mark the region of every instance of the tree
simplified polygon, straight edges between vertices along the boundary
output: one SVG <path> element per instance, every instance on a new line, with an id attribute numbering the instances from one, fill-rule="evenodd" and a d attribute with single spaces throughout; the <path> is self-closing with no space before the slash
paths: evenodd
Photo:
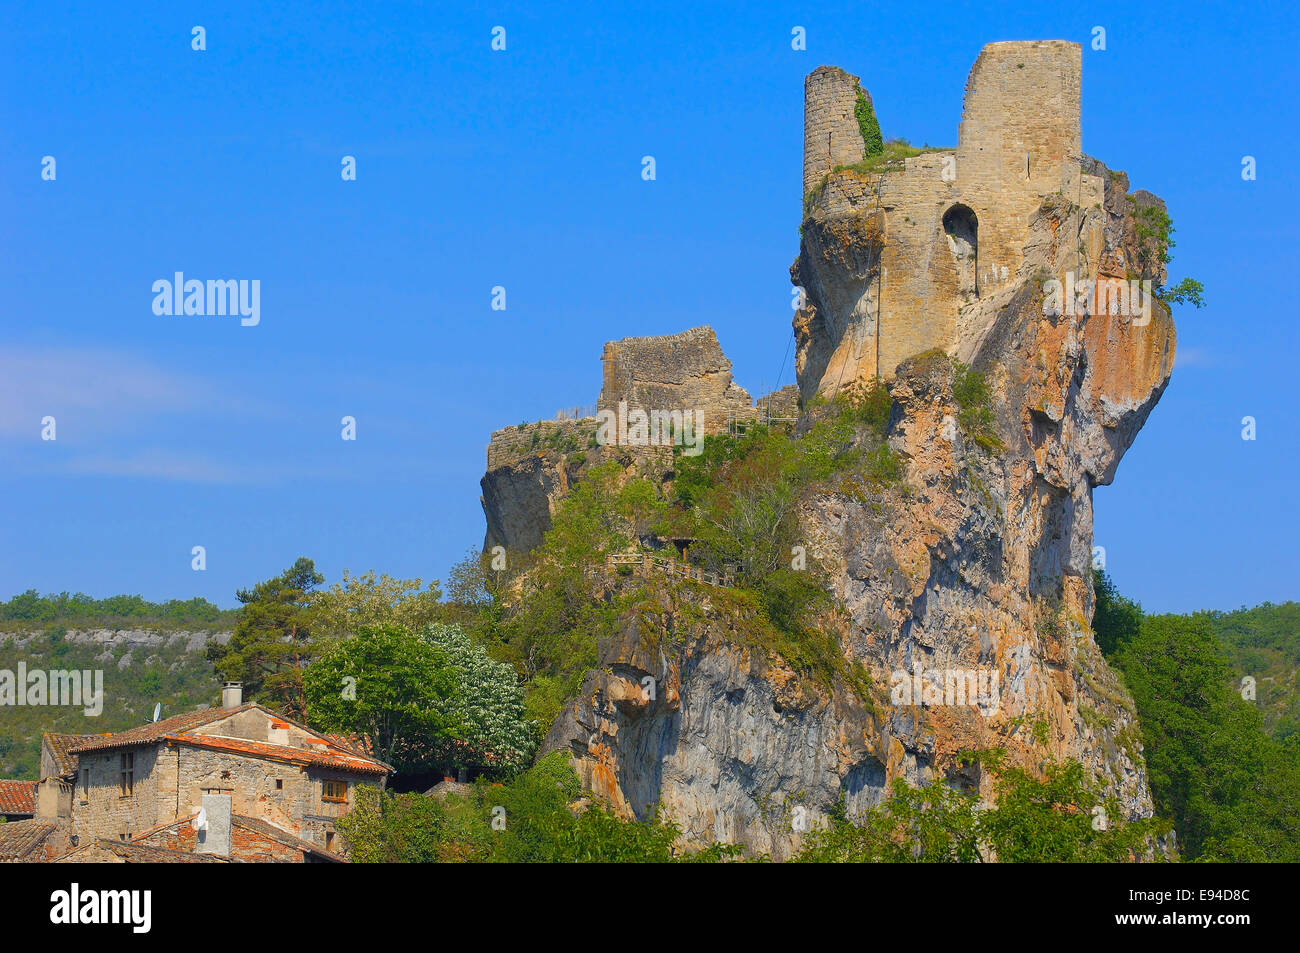
<path id="1" fill-rule="evenodd" d="M 1155 846 L 1152 841 L 1157 825 L 1148 819 L 1126 823 L 1116 802 L 1104 798 L 1095 783 L 1086 777 L 1082 763 L 1074 761 L 1046 764 L 1042 779 L 1021 768 L 1007 768 L 998 775 L 995 809 L 981 813 L 978 826 L 982 842 L 999 861 L 1043 863 L 1078 862 L 1125 862 L 1138 859 Z"/>
<path id="2" fill-rule="evenodd" d="M 331 636 L 342 636 L 355 633 L 360 627 L 394 623 L 415 633 L 442 615 L 441 593 L 438 581 L 433 579 L 425 588 L 421 579 L 397 579 L 384 574 L 378 575 L 372 570 L 353 577 L 345 570 L 342 581 L 315 596 L 313 603 L 316 627 L 320 633 Z"/>
<path id="3" fill-rule="evenodd" d="M 1140 606 L 1119 593 L 1110 577 L 1102 570 L 1094 570 L 1095 607 L 1092 626 L 1097 645 L 1108 658 L 1137 636 L 1141 628 L 1143 612 Z"/>
<path id="4" fill-rule="evenodd" d="M 436 761 L 456 769 L 483 768 L 497 775 L 513 775 L 527 767 L 537 746 L 537 724 L 525 719 L 522 688 L 514 668 L 507 663 L 495 661 L 458 626 L 435 624 L 425 630 L 424 638 L 447 660 L 457 680 L 449 711 L 457 726 L 456 736 L 437 748 Z"/>
<path id="5" fill-rule="evenodd" d="M 1121 671 L 1137 705 L 1151 787 L 1158 812 L 1173 818 L 1186 858 L 1231 861 L 1300 860 L 1300 765 L 1293 754 L 1264 734 L 1259 710 L 1232 691 L 1234 679 L 1208 614 L 1145 616 L 1139 633 L 1111 660 Z"/>
<path id="6" fill-rule="evenodd" d="M 583 796 L 581 786 L 564 753 L 554 752 L 505 785 L 480 782 L 466 795 L 449 794 L 441 801 L 416 795 L 395 796 L 377 794 L 373 788 L 359 789 L 356 807 L 337 825 L 352 846 L 352 860 L 362 862 L 474 861 L 479 862 L 706 862 L 730 859 L 739 853 L 738 846 L 716 845 L 687 855 L 674 848 L 682 832 L 675 826 L 654 817 L 639 821 L 621 818 L 599 803 L 586 805 L 574 803 Z"/>
<path id="7" fill-rule="evenodd" d="M 446 859 L 442 846 L 447 837 L 445 810 L 438 800 L 416 793 L 393 796 L 368 785 L 359 785 L 356 789 L 356 803 L 350 812 L 336 821 L 336 827 L 347 841 L 351 861 L 359 863 L 432 863 Z"/>
<path id="8" fill-rule="evenodd" d="M 900 779 L 895 782 L 892 794 L 880 805 L 865 812 L 855 821 L 849 820 L 843 800 L 831 813 L 828 826 L 811 831 L 795 860 L 801 862 L 935 862 L 939 863 L 974 862 L 980 860 L 977 822 L 978 802 L 974 796 L 952 789 L 940 778 L 921 788 L 913 788 Z"/>
<path id="9" fill-rule="evenodd" d="M 288 715 L 301 715 L 303 710 L 302 691 L 302 670 L 309 662 L 313 648 L 311 593 L 325 578 L 316 571 L 312 560 L 301 556 L 295 564 L 279 576 L 257 584 L 250 590 L 239 590 L 236 594 L 243 607 L 228 644 L 209 643 L 206 655 L 223 679 L 243 682 L 246 699 L 276 703 Z"/>
<path id="10" fill-rule="evenodd" d="M 401 770 L 422 768 L 429 752 L 450 743 L 459 726 L 455 712 L 459 678 L 446 653 L 435 644 L 394 625 L 364 626 L 352 637 L 333 644 L 306 672 L 303 683 L 309 723 L 322 730 L 356 734 L 369 740 L 373 755 Z"/>
<path id="11" fill-rule="evenodd" d="M 1047 763 L 1042 779 L 1020 768 L 1002 768 L 999 752 L 986 754 L 987 766 L 996 773 L 995 805 L 982 811 L 975 795 L 951 789 L 942 777 L 915 789 L 900 779 L 895 782 L 892 794 L 881 804 L 864 812 L 854 823 L 847 819 L 843 804 L 831 816 L 828 826 L 811 831 L 795 860 L 810 862 L 979 862 L 986 858 L 1004 862 L 1120 862 L 1138 859 L 1151 850 L 1157 825 L 1150 821 L 1124 822 L 1115 804 L 1107 804 L 1078 762 Z"/>

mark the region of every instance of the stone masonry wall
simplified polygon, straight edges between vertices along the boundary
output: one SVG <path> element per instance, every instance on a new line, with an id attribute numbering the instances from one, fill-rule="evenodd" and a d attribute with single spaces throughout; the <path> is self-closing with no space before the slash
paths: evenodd
<path id="1" fill-rule="evenodd" d="M 692 411 L 705 434 L 726 433 L 729 419 L 750 419 L 754 414 L 750 394 L 733 382 L 730 362 L 723 353 L 712 328 L 704 326 L 673 335 L 650 337 L 633 337 L 607 343 L 603 355 L 603 385 L 598 408 L 617 412 L 619 403 L 626 400 L 629 410 L 660 411 Z"/>
<path id="2" fill-rule="evenodd" d="M 487 450 L 487 467 L 489 471 L 516 463 L 532 453 L 549 450 L 572 452 L 589 449 L 597 429 L 596 417 L 588 417 L 575 420 L 559 421 L 544 421 L 508 426 L 492 433 Z"/>
<path id="3" fill-rule="evenodd" d="M 1081 204 L 1100 196 L 1101 185 L 1081 172 L 1080 119 L 1081 47 L 1063 40 L 993 43 L 984 48 L 969 74 L 957 149 L 924 153 L 885 171 L 866 175 L 851 169 L 829 172 L 836 165 L 856 161 L 831 154 L 838 130 L 853 120 L 850 98 L 856 79 L 845 72 L 822 66 L 805 83 L 805 192 L 829 177 L 813 199 L 804 223 L 804 240 L 791 277 L 808 291 L 807 311 L 796 317 L 801 391 L 805 397 L 870 376 L 891 377 L 902 360 L 935 347 L 951 350 L 968 331 L 961 316 L 978 301 L 1015 284 L 1032 218 L 1048 195 L 1064 192 Z M 869 214 L 881 217 L 882 244 L 876 269 L 845 269 L 845 251 L 831 247 L 837 237 L 851 243 L 854 231 L 844 225 Z M 975 215 L 974 288 L 962 276 L 973 264 L 944 230 L 944 214 L 963 205 Z"/>
<path id="4" fill-rule="evenodd" d="M 1066 184 L 1067 166 L 1081 160 L 1080 103 L 1081 81 L 1081 47 L 1065 41 L 999 42 L 984 47 L 968 78 L 957 153 L 956 184 L 961 200 L 975 211 L 979 219 L 979 282 L 982 294 L 1014 279 L 1032 216 L 1046 195 L 1061 191 Z"/>
<path id="5" fill-rule="evenodd" d="M 324 847 L 326 832 L 333 831 L 333 820 L 347 811 L 354 802 L 355 776 L 196 748 L 181 744 L 133 748 L 135 771 L 133 794 L 123 797 L 120 789 L 121 751 L 82 754 L 79 766 L 91 769 L 88 792 L 81 777 L 77 779 L 73 802 L 73 832 L 81 838 L 106 837 L 112 839 L 141 833 L 166 822 L 198 812 L 203 793 L 231 793 L 233 813 L 264 820 L 282 829 Z M 324 801 L 322 782 L 326 777 L 347 782 L 346 800 L 342 803 Z"/>
<path id="6" fill-rule="evenodd" d="M 865 147 L 854 111 L 860 86 L 859 78 L 835 67 L 821 66 L 805 79 L 804 193 L 808 194 L 836 165 L 850 165 L 863 160 Z"/>

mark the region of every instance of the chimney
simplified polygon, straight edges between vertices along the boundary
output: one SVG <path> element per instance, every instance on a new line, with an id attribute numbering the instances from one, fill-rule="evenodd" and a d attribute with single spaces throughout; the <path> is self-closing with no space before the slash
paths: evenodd
<path id="1" fill-rule="evenodd" d="M 242 683 L 238 682 L 224 682 L 222 690 L 222 707 L 226 709 L 239 708 L 242 704 Z"/>
<path id="2" fill-rule="evenodd" d="M 205 824 L 197 833 L 195 852 L 199 854 L 211 854 L 226 857 L 230 856 L 232 799 L 230 794 L 203 794 L 201 801 Z"/>

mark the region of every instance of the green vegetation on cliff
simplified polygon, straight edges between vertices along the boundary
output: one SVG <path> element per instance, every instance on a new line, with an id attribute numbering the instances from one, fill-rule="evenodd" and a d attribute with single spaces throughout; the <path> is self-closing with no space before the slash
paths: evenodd
<path id="1" fill-rule="evenodd" d="M 1106 575 L 1098 573 L 1098 610 L 1093 621 L 1097 639 L 1111 664 L 1121 672 L 1137 706 L 1149 779 L 1158 815 L 1173 819 L 1184 859 L 1219 861 L 1300 861 L 1300 748 L 1269 736 L 1257 704 L 1242 697 L 1239 672 L 1234 672 L 1229 651 L 1242 652 L 1241 642 L 1255 641 L 1280 657 L 1295 650 L 1295 629 L 1287 626 L 1294 616 L 1261 606 L 1247 619 L 1238 616 L 1223 624 L 1224 614 L 1203 612 L 1186 615 L 1144 615 L 1138 605 L 1119 595 Z M 1223 626 L 1226 638 L 1216 632 L 1216 623 Z"/>
<path id="2" fill-rule="evenodd" d="M 883 151 L 884 145 L 880 126 L 871 103 L 860 86 L 856 92 L 856 100 L 854 112 L 864 143 L 864 156 L 869 157 L 877 155 Z"/>
<path id="3" fill-rule="evenodd" d="M 1153 839 L 1164 827 L 1156 821 L 1123 823 L 1116 802 L 1106 800 L 1078 762 L 1047 765 L 1042 779 L 1018 768 L 1002 768 L 995 752 L 987 758 L 997 780 L 994 807 L 982 810 L 976 795 L 952 789 L 942 777 L 919 789 L 897 780 L 890 796 L 880 805 L 849 821 L 842 802 L 827 826 L 811 832 L 796 860 L 807 862 L 980 862 L 986 855 L 1002 862 L 1052 863 L 1069 862 L 1123 862 L 1146 856 L 1157 856 Z"/>

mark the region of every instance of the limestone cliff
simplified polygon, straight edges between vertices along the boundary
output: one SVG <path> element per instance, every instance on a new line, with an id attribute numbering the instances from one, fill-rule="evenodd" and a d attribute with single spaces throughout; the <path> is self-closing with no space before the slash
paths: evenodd
<path id="1" fill-rule="evenodd" d="M 731 840 L 781 859 L 797 849 L 802 833 L 791 817 L 801 805 L 815 822 L 843 797 L 852 814 L 880 801 L 897 777 L 917 784 L 937 777 L 990 798 L 993 782 L 964 753 L 1000 746 L 1014 764 L 1036 769 L 1048 758 L 1082 760 L 1132 818 L 1151 815 L 1151 803 L 1132 701 L 1091 637 L 1092 488 L 1108 482 L 1169 381 L 1176 346 L 1172 319 L 1158 299 L 1130 313 L 1052 303 L 1053 282 L 1138 278 L 1164 283 L 1162 248 L 1152 249 L 1141 210 L 1162 207 L 1149 193 L 1128 194 L 1126 177 L 1069 150 L 1077 143 L 1077 48 L 1070 44 L 994 44 L 973 70 L 959 159 L 980 149 L 980 123 L 1020 136 L 1009 152 L 1032 146 L 1025 178 L 998 190 L 993 162 L 958 196 L 940 176 L 942 155 L 871 175 L 832 165 L 857 139 L 843 135 L 815 172 L 794 279 L 807 290 L 807 305 L 794 320 L 804 403 L 884 377 L 892 403 L 886 440 L 904 464 L 896 485 L 851 478 L 814 485 L 798 499 L 801 532 L 836 604 L 821 620 L 845 661 L 871 676 L 868 690 L 843 671 L 823 680 L 798 673 L 760 637 L 751 606 L 724 589 L 665 580 L 602 648 L 600 663 L 552 728 L 544 748 L 566 750 L 587 787 L 627 814 L 644 817 L 659 803 L 692 842 Z M 1034 109 L 1065 111 L 1017 124 L 989 119 L 984 81 L 1045 91 Z M 893 688 L 937 672 L 943 685 L 972 672 L 987 680 L 977 703 L 922 694 L 900 700 Z M 991 229 L 997 260 L 977 259 L 980 237 L 947 215 L 963 197 L 985 217 L 1007 214 Z M 987 381 L 986 415 L 971 412 L 966 364 Z M 1032 164 L 1034 131 L 1047 130 L 1050 174 Z M 810 92 L 856 80 L 841 71 L 819 72 Z M 892 309 L 908 310 L 901 334 L 884 331 Z M 631 582 L 609 577 L 602 598 Z M 972 238 L 970 251 L 952 240 L 954 231 Z M 890 270 L 904 292 L 890 292 Z"/>

